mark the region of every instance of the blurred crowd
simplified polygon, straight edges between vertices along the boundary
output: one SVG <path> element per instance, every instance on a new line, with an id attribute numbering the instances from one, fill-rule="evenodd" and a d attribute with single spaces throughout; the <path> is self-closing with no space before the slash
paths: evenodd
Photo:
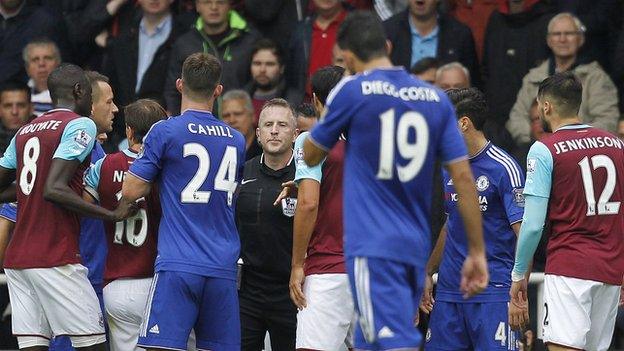
<path id="1" fill-rule="evenodd" d="M 531 142 L 539 138 L 542 132 L 534 101 L 538 83 L 552 73 L 570 70 L 578 75 L 585 87 L 580 115 L 587 122 L 621 135 L 624 131 L 624 124 L 619 122 L 624 90 L 624 66 L 615 63 L 624 59 L 624 38 L 622 34 L 622 2 L 614 0 L 234 0 L 0 0 L 0 149 L 4 149 L 19 126 L 50 108 L 47 75 L 62 62 L 71 62 L 108 76 L 114 93 L 115 127 L 104 147 L 108 151 L 117 150 L 124 137 L 124 119 L 122 107 L 140 98 L 155 98 L 173 115 L 179 113 L 179 93 L 176 86 L 184 59 L 193 52 L 206 52 L 216 55 L 224 65 L 222 81 L 225 94 L 217 103 L 215 114 L 241 126 L 251 148 L 257 147 L 253 140 L 259 111 L 264 102 L 280 96 L 295 106 L 311 101 L 310 78 L 319 68 L 331 64 L 342 65 L 335 41 L 338 26 L 352 9 L 367 9 L 376 13 L 384 22 L 394 64 L 403 66 L 422 78 L 443 88 L 477 86 L 486 92 L 490 106 L 490 118 L 485 128 L 489 138 L 522 161 Z M 232 100 L 240 103 L 228 104 L 222 100 Z"/>

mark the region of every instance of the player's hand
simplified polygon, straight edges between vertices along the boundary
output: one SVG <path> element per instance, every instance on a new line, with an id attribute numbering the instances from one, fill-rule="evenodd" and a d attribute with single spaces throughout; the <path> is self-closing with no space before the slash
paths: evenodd
<path id="1" fill-rule="evenodd" d="M 290 295 L 291 299 L 298 309 L 301 310 L 307 306 L 305 296 L 302 290 L 305 278 L 304 271 L 302 266 L 292 266 L 291 273 L 289 285 Z"/>
<path id="2" fill-rule="evenodd" d="M 425 282 L 423 296 L 421 300 L 420 306 L 420 310 L 428 314 L 432 311 L 435 302 L 433 296 L 433 279 L 431 275 L 427 274 L 425 278 Z"/>
<path id="3" fill-rule="evenodd" d="M 513 282 L 510 291 L 510 300 L 508 312 L 508 318 L 511 329 L 519 331 L 524 330 L 529 323 L 528 301 L 527 292 L 528 289 L 526 279 L 515 282 Z"/>
<path id="4" fill-rule="evenodd" d="M 273 205 L 275 206 L 279 205 L 281 201 L 287 197 L 291 193 L 292 189 L 296 188 L 296 183 L 293 181 L 289 181 L 281 184 L 283 188 L 282 190 L 276 199 Z"/>
<path id="5" fill-rule="evenodd" d="M 468 298 L 477 294 L 484 290 L 487 286 L 489 281 L 489 276 L 486 257 L 484 252 L 480 252 L 478 253 L 469 253 L 464 262 L 462 270 L 462 276 L 460 284 L 460 289 L 464 294 L 464 298 Z"/>
<path id="6" fill-rule="evenodd" d="M 121 200 L 119 203 L 117 208 L 112 212 L 111 221 L 118 222 L 126 219 L 134 215 L 138 212 L 139 207 L 136 202 L 130 202 Z"/>

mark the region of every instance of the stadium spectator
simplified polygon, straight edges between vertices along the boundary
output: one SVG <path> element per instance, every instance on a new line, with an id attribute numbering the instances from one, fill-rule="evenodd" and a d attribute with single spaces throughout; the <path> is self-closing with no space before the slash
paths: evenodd
<path id="1" fill-rule="evenodd" d="M 471 30 L 474 38 L 477 55 L 480 61 L 482 59 L 483 51 L 483 47 L 486 27 L 490 16 L 497 7 L 499 2 L 495 0 L 451 0 L 447 1 L 449 14 L 462 23 L 468 26 Z"/>
<path id="2" fill-rule="evenodd" d="M 315 108 L 312 104 L 308 103 L 302 103 L 295 109 L 297 122 L 297 127 L 300 133 L 311 130 L 314 125 L 318 122 L 318 116 L 316 112 Z"/>
<path id="3" fill-rule="evenodd" d="M 175 115 L 180 109 L 180 94 L 176 89 L 176 81 L 180 76 L 183 61 L 192 53 L 201 52 L 212 54 L 218 58 L 222 64 L 222 74 L 221 81 L 224 91 L 241 88 L 249 81 L 249 64 L 254 43 L 259 39 L 259 34 L 249 26 L 246 20 L 235 11 L 231 9 L 230 0 L 196 0 L 196 9 L 199 14 L 195 24 L 194 28 L 177 39 L 173 46 L 168 68 L 165 89 L 165 98 L 167 110 Z"/>
<path id="4" fill-rule="evenodd" d="M 439 87 L 443 90 L 454 89 L 459 89 L 468 88 L 471 86 L 470 79 L 470 74 L 468 70 L 461 63 L 457 62 L 452 62 L 439 67 L 436 73 L 435 85 Z"/>
<path id="5" fill-rule="evenodd" d="M 245 15 L 264 36 L 271 39 L 278 44 L 283 51 L 287 50 L 293 28 L 307 16 L 309 0 L 296 0 L 292 1 L 282 0 L 244 0 Z"/>
<path id="6" fill-rule="evenodd" d="M 435 83 L 436 74 L 438 69 L 440 65 L 439 61 L 433 57 L 425 57 L 417 62 L 411 67 L 410 72 L 418 78 L 431 84 Z"/>
<path id="7" fill-rule="evenodd" d="M 25 0 L 15 0 L 11 1 L 0 1 L 0 83 L 11 81 L 26 81 L 26 75 L 21 57 L 23 48 L 33 39 L 46 36 L 58 43 L 62 38 L 58 29 L 59 25 L 57 19 L 44 8 L 30 3 Z"/>
<path id="8" fill-rule="evenodd" d="M 31 101 L 33 104 L 35 116 L 39 116 L 46 112 L 52 108 L 52 103 L 49 91 L 47 85 L 47 80 L 49 75 L 54 69 L 60 65 L 61 61 L 60 51 L 55 43 L 47 39 L 35 39 L 27 44 L 23 51 L 23 58 L 25 65 L 27 74 L 29 78 L 28 85 L 31 89 Z"/>
<path id="9" fill-rule="evenodd" d="M 561 13 L 552 18 L 548 25 L 547 43 L 552 51 L 552 56 L 537 67 L 530 70 L 524 78 L 515 103 L 511 111 L 506 127 L 518 145 L 524 145 L 531 142 L 531 122 L 529 116 L 530 107 L 536 95 L 540 83 L 549 76 L 557 72 L 571 71 L 579 78 L 583 86 L 583 96 L 579 116 L 584 122 L 611 132 L 615 132 L 619 113 L 616 87 L 608 76 L 596 61 L 588 62 L 579 57 L 578 53 L 584 42 L 584 26 L 577 17 L 569 13 Z"/>
<path id="10" fill-rule="evenodd" d="M 299 93 L 299 99 L 294 99 L 290 102 L 296 105 L 303 101 L 304 96 L 309 100 L 311 93 L 309 82 L 310 77 L 320 68 L 332 64 L 333 60 L 333 49 L 336 42 L 336 35 L 339 27 L 348 13 L 340 0 L 311 0 L 315 7 L 315 14 L 308 17 L 295 28 L 290 41 L 286 71 L 287 85 Z"/>
<path id="11" fill-rule="evenodd" d="M 4 153 L 11 140 L 19 128 L 33 118 L 33 107 L 30 98 L 30 91 L 29 87 L 22 83 L 13 82 L 9 82 L 0 86 L 0 153 Z"/>
<path id="12" fill-rule="evenodd" d="M 236 221 L 241 242 L 241 256 L 243 265 L 239 295 L 242 337 L 241 347 L 242 351 L 253 351 L 262 350 L 266 333 L 269 332 L 273 350 L 294 350 L 295 346 L 296 316 L 297 310 L 289 296 L 289 284 L 293 229 L 293 219 L 297 199 L 291 196 L 282 200 L 280 205 L 273 207 L 273 202 L 282 189 L 282 183 L 293 179 L 295 174 L 292 146 L 297 134 L 294 112 L 288 103 L 282 99 L 272 99 L 262 109 L 257 135 L 263 149 L 263 153 L 245 162 L 236 209 Z"/>
<path id="13" fill-rule="evenodd" d="M 262 153 L 262 149 L 258 142 L 254 125 L 254 113 L 252 101 L 248 93 L 243 90 L 231 90 L 223 95 L 221 104 L 222 104 L 221 110 L 222 120 L 233 128 L 242 133 L 246 141 L 246 161 Z"/>
<path id="14" fill-rule="evenodd" d="M 451 17 L 438 11 L 439 0 L 410 0 L 408 9 L 392 17 L 384 22 L 386 34 L 392 44 L 391 59 L 394 64 L 403 66 L 407 69 L 411 68 L 415 63 L 426 57 L 436 57 L 442 64 L 457 61 L 469 69 L 474 85 L 479 85 L 480 75 L 473 37 L 469 28 Z"/>
<path id="15" fill-rule="evenodd" d="M 104 70 L 111 80 L 111 84 L 116 94 L 116 99 L 119 106 L 125 106 L 139 99 L 148 98 L 156 100 L 159 104 L 164 105 L 164 93 L 166 73 L 172 46 L 176 39 L 186 30 L 181 22 L 172 15 L 170 7 L 173 0 L 160 0 L 154 1 L 140 0 L 139 4 L 143 14 L 134 21 L 130 30 L 111 41 L 108 47 Z M 125 136 L 123 114 L 115 120 L 114 129 L 116 136 L 112 141 L 117 141 Z"/>
<path id="16" fill-rule="evenodd" d="M 548 22 L 552 16 L 550 7 L 546 2 L 538 0 L 521 0 L 499 3 L 499 8 L 493 12 L 487 26 L 484 45 L 484 53 L 482 62 L 485 82 L 485 91 L 490 108 L 490 119 L 484 129 L 486 133 L 494 143 L 507 150 L 514 145 L 509 143 L 509 136 L 505 128 L 505 124 L 509 117 L 509 113 L 516 99 L 517 94 L 521 86 L 522 79 L 531 68 L 539 64 L 547 57 L 548 53 L 545 41 Z"/>
<path id="17" fill-rule="evenodd" d="M 257 126 L 260 112 L 264 103 L 274 98 L 283 98 L 289 101 L 298 95 L 292 89 L 287 89 L 284 77 L 284 58 L 283 53 L 277 43 L 269 39 L 261 39 L 255 43 L 253 48 L 250 68 L 251 80 L 244 88 L 251 96 L 254 109 L 254 125 Z"/>
<path id="18" fill-rule="evenodd" d="M 344 62 L 344 56 L 343 58 L 342 52 L 337 44 L 334 44 L 334 46 L 332 50 L 332 65 L 342 67 L 346 69 L 346 66 Z"/>

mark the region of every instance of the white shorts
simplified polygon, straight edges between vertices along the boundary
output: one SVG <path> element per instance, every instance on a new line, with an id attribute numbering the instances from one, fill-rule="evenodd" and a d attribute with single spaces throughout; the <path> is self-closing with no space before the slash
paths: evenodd
<path id="1" fill-rule="evenodd" d="M 152 278 L 144 278 L 140 279 L 118 279 L 111 282 L 104 287 L 103 292 L 104 302 L 109 329 L 110 351 L 119 351 L 142 350 L 136 346 L 138 339 L 140 326 L 143 320 L 143 316 L 151 286 Z"/>
<path id="2" fill-rule="evenodd" d="M 48 346 L 50 339 L 54 336 L 66 335 L 70 337 L 73 346 L 77 348 L 90 346 L 106 342 L 104 326 L 104 321 L 97 296 L 87 277 L 87 268 L 80 264 L 71 264 L 62 266 L 47 268 L 15 269 L 5 269 L 12 311 L 12 323 L 13 333 L 17 338 L 20 349 L 28 347 L 41 346 Z"/>
<path id="3" fill-rule="evenodd" d="M 347 274 L 314 274 L 305 277 L 303 291 L 308 306 L 297 313 L 296 348 L 300 348 L 320 350 L 338 350 L 343 345 L 352 347 L 352 336 L 355 318 L 355 310 Z"/>
<path id="4" fill-rule="evenodd" d="M 600 282 L 547 274 L 544 281 L 544 304 L 543 337 L 544 342 L 585 350 L 599 351 L 608 349 L 611 342 L 618 307 L 620 292 L 620 286 L 610 285 Z"/>

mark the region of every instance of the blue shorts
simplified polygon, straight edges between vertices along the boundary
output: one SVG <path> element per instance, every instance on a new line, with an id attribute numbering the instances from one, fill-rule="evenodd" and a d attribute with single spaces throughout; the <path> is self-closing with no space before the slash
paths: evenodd
<path id="1" fill-rule="evenodd" d="M 145 348 L 160 348 L 174 350 L 186 350 L 190 332 L 193 328 L 197 337 L 197 350 L 227 351 L 240 350 L 240 331 L 238 295 L 235 280 L 217 278 L 182 272 L 170 271 L 162 271 L 156 273 L 153 280 L 144 320 L 140 330 L 138 346 Z"/>
<path id="2" fill-rule="evenodd" d="M 472 350 L 479 351 L 484 350 L 504 350 L 511 351 L 518 350 L 518 333 L 511 330 L 508 321 L 508 302 L 459 303 L 436 301 L 429 322 L 429 328 L 427 332 L 425 350 L 441 351 L 451 350 L 455 351 Z"/>
<path id="3" fill-rule="evenodd" d="M 408 264 L 379 258 L 355 257 L 346 260 L 348 274 L 359 322 L 356 327 L 354 348 L 369 350 L 383 350 L 405 348 L 417 348 L 421 346 L 422 336 L 414 324 L 414 319 L 417 313 L 423 289 L 424 279 L 424 270 Z"/>
<path id="4" fill-rule="evenodd" d="M 49 347 L 49 351 L 75 351 L 71 343 L 71 340 L 69 336 L 63 336 L 54 337 L 50 342 Z M 101 315 L 106 316 L 104 307 L 103 294 L 103 284 L 95 284 L 94 286 L 92 282 L 93 287 L 95 291 L 103 314 Z M 105 327 L 108 334 L 108 327 L 106 323 L 106 318 L 104 318 Z M 0 216 L 2 215 L 0 210 Z"/>

